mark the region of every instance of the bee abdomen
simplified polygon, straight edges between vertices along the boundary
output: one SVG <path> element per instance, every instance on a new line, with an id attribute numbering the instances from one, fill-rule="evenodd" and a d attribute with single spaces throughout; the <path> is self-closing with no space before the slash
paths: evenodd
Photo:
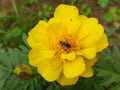
<path id="1" fill-rule="evenodd" d="M 63 41 L 59 41 L 61 42 L 59 43 L 67 48 L 70 48 L 72 46 L 67 42 Z"/>

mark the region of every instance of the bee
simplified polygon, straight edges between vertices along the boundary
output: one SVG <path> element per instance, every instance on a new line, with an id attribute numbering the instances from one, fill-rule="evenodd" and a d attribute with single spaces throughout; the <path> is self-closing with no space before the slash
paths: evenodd
<path id="1" fill-rule="evenodd" d="M 72 46 L 67 42 L 63 41 L 59 41 L 61 42 L 59 43 L 67 48 L 70 48 Z"/>

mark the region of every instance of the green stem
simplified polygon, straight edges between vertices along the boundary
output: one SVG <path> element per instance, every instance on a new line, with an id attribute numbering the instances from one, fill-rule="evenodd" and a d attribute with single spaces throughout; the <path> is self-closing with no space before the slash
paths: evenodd
<path id="1" fill-rule="evenodd" d="M 42 17 L 42 19 L 45 15 L 43 4 L 43 0 L 39 0 L 40 2 L 40 6 Z"/>
<path id="2" fill-rule="evenodd" d="M 20 16 L 19 15 L 16 5 L 14 0 L 11 0 L 14 10 L 18 19 L 19 19 Z"/>

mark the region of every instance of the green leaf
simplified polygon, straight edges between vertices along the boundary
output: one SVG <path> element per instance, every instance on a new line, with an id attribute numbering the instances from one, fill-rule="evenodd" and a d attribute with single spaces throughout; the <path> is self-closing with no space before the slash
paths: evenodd
<path id="1" fill-rule="evenodd" d="M 28 47 L 30 46 L 28 44 L 27 41 L 28 36 L 24 33 L 22 36 L 23 43 Z"/>
<path id="2" fill-rule="evenodd" d="M 2 66 L 5 65 L 5 67 L 9 68 L 10 70 L 12 67 L 12 65 L 9 59 L 9 56 L 4 52 L 0 52 L 0 62 Z M 6 62 L 7 62 L 7 63 L 6 64 Z"/>
<path id="3" fill-rule="evenodd" d="M 87 8 L 86 11 L 85 15 L 89 16 L 92 12 L 92 9 L 91 8 Z"/>
<path id="4" fill-rule="evenodd" d="M 27 57 L 28 51 L 29 49 L 25 46 L 21 45 L 20 48 L 22 49 L 15 49 L 17 48 L 12 49 L 8 49 L 8 51 L 0 51 L 0 74 L 1 72 L 0 79 L 0 90 L 7 90 L 9 86 L 9 90 L 28 90 L 29 87 L 29 90 L 36 90 L 36 89 L 39 85 L 41 81 L 41 77 L 39 74 L 38 76 L 36 72 L 33 77 L 32 77 L 27 80 L 19 79 L 14 75 L 13 71 L 16 66 L 21 64 L 25 64 L 29 65 L 28 62 Z M 32 65 L 31 68 L 33 68 Z M 37 82 L 36 83 L 36 84 L 33 83 Z"/>
<path id="5" fill-rule="evenodd" d="M 76 0 L 70 0 L 70 4 L 73 5 L 78 1 Z"/>
<path id="6" fill-rule="evenodd" d="M 32 4 L 38 1 L 36 0 L 28 0 L 30 4 Z"/>
<path id="7" fill-rule="evenodd" d="M 10 89 L 15 89 L 13 88 L 16 83 L 15 83 L 17 79 L 16 80 L 15 75 L 11 75 L 10 74 L 9 79 L 7 79 L 4 86 L 4 90 L 7 90 L 9 86 Z M 13 81 L 14 81 L 14 82 L 13 83 Z"/>
<path id="8" fill-rule="evenodd" d="M 118 29 L 114 28 L 106 28 L 106 34 L 109 36 L 113 35 L 116 31 Z"/>
<path id="9" fill-rule="evenodd" d="M 6 81 L 2 80 L 0 82 L 0 90 L 2 90 L 2 88 L 4 84 L 4 82 Z"/>
<path id="10" fill-rule="evenodd" d="M 110 21 L 118 19 L 117 8 L 116 7 L 112 7 L 112 9 L 111 7 L 107 13 L 103 15 L 103 19 L 108 22 L 112 22 Z"/>
<path id="11" fill-rule="evenodd" d="M 45 90 L 55 90 L 54 84 L 52 84 Z"/>
<path id="12" fill-rule="evenodd" d="M 67 0 L 59 0 L 63 3 Z"/>
<path id="13" fill-rule="evenodd" d="M 97 67 L 95 68 L 98 73 L 98 74 L 95 75 L 98 77 L 105 77 L 101 80 L 100 84 L 101 82 L 101 85 L 105 85 L 106 86 L 110 85 L 110 84 L 119 80 L 120 80 L 120 74 L 118 73 L 113 72 L 106 69 L 101 68 Z M 108 68 L 109 68 L 109 67 L 108 66 Z"/>
<path id="14" fill-rule="evenodd" d="M 120 62 L 120 57 L 119 53 L 120 51 L 113 43 L 113 50 L 112 50 L 109 48 L 103 51 L 100 56 L 101 57 L 101 61 L 100 59 L 99 64 L 98 62 L 94 68 L 95 70 L 95 74 L 97 78 L 99 78 L 98 80 L 100 85 L 101 85 L 107 88 L 110 88 L 113 83 L 118 84 L 120 84 L 120 72 L 119 68 Z M 114 87 L 113 85 L 112 87 Z"/>
<path id="15" fill-rule="evenodd" d="M 6 34 L 6 32 L 4 30 L 0 29 L 0 34 Z"/>
<path id="16" fill-rule="evenodd" d="M 22 30 L 19 28 L 17 27 L 13 29 L 12 32 L 11 32 L 13 37 L 18 37 L 22 34 Z"/>
<path id="17" fill-rule="evenodd" d="M 87 4 L 85 3 L 83 3 L 80 8 L 83 10 L 87 8 Z"/>
<path id="18" fill-rule="evenodd" d="M 118 29 L 119 29 L 120 25 L 120 22 L 118 21 L 116 21 L 113 23 L 115 28 Z"/>
<path id="19" fill-rule="evenodd" d="M 120 84 L 116 85 L 112 88 L 109 90 L 120 90 Z"/>
<path id="20" fill-rule="evenodd" d="M 86 3 L 83 3 L 80 8 L 79 11 L 80 9 L 80 13 L 85 15 L 88 16 L 92 13 L 92 9 L 89 7 L 88 7 Z"/>
<path id="21" fill-rule="evenodd" d="M 114 57 L 113 62 L 115 64 L 113 64 L 117 71 L 120 73 L 120 68 L 119 70 L 120 66 L 120 51 L 117 45 L 114 44 L 113 46 L 114 54 L 113 59 Z"/>
<path id="22" fill-rule="evenodd" d="M 104 8 L 111 2 L 108 0 L 97 0 L 97 3 L 103 8 Z"/>
<path id="23" fill-rule="evenodd" d="M 13 49 L 9 49 L 8 51 L 9 59 L 11 61 L 11 65 L 12 63 L 14 67 L 15 66 L 19 64 L 19 59 L 16 54 L 16 53 Z"/>

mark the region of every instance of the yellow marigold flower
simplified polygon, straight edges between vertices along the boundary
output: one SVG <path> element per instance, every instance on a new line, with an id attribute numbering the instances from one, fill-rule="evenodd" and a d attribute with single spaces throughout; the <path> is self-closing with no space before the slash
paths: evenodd
<path id="1" fill-rule="evenodd" d="M 79 15 L 78 9 L 74 6 L 67 5 L 61 4 L 56 8 L 54 13 L 54 17 L 52 18 L 47 22 L 40 20 L 38 24 L 29 32 L 29 36 L 27 40 L 28 43 L 31 47 L 32 48 L 28 55 L 29 59 L 29 63 L 34 66 L 37 67 L 38 71 L 45 79 L 46 80 L 51 82 L 56 80 L 62 85 L 70 85 L 74 84 L 78 81 L 79 77 L 89 77 L 93 76 L 93 71 L 92 67 L 95 63 L 97 61 L 96 54 L 101 51 L 108 46 L 108 42 L 106 34 L 104 33 L 104 29 L 102 25 L 97 22 L 99 21 L 95 18 L 89 18 L 85 16 L 81 15 Z"/>

